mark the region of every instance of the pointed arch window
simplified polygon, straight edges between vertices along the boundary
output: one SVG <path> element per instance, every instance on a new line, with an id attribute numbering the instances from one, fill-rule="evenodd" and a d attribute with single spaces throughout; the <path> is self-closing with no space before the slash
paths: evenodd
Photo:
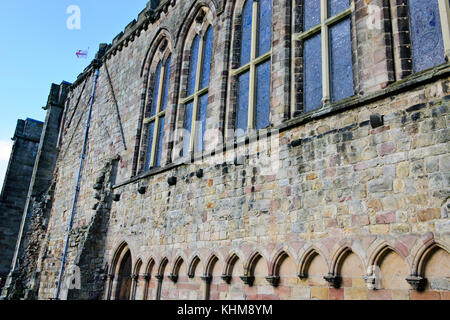
<path id="1" fill-rule="evenodd" d="M 236 135 L 241 135 L 249 130 L 267 128 L 270 124 L 270 97 L 271 81 L 272 13 L 272 0 L 246 0 L 242 9 L 240 35 L 239 48 L 239 59 L 238 68 L 232 70 L 232 74 L 237 80 L 237 100 L 235 124 Z"/>
<path id="2" fill-rule="evenodd" d="M 183 143 L 183 156 L 196 152 L 204 151 L 205 147 L 204 136 L 206 129 L 208 98 L 211 68 L 214 29 L 207 19 L 208 9 L 202 8 L 199 13 L 196 20 L 198 24 L 204 23 L 198 30 L 192 42 L 190 49 L 189 70 L 188 75 L 186 97 L 180 101 L 185 107 L 185 112 L 183 126 L 184 130 Z"/>
<path id="3" fill-rule="evenodd" d="M 156 67 L 154 73 L 154 84 L 152 90 L 152 94 L 150 111 L 144 121 L 144 122 L 148 127 L 148 133 L 147 148 L 145 166 L 147 170 L 153 168 L 161 166 L 162 149 L 163 145 L 165 120 L 165 116 L 168 98 L 169 80 L 171 61 L 171 54 L 166 58 L 161 58 Z"/>
<path id="4" fill-rule="evenodd" d="M 300 27 L 301 32 L 295 35 L 294 39 L 302 42 L 303 50 L 303 69 L 301 78 L 303 83 L 303 111 L 307 112 L 321 107 L 325 105 L 354 95 L 353 70 L 351 39 L 351 21 L 350 17 L 353 10 L 350 0 L 301 0 L 301 14 L 296 17 L 299 21 L 294 22 Z M 295 0 L 296 5 L 300 0 Z"/>

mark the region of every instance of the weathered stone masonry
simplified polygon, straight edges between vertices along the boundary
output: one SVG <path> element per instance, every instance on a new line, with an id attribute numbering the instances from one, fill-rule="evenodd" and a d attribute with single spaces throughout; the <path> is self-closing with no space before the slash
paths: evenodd
<path id="1" fill-rule="evenodd" d="M 234 81 L 229 71 L 235 62 L 233 56 L 237 11 L 244 1 L 162 1 L 156 8 L 152 2 L 100 55 L 100 76 L 94 104 L 87 151 L 68 254 L 67 267 L 77 265 L 81 270 L 81 290 L 65 290 L 60 298 L 79 299 L 379 299 L 450 299 L 450 239 L 449 204 L 450 166 L 449 141 L 450 69 L 448 62 L 414 75 L 405 61 L 404 40 L 397 23 L 407 1 L 370 1 L 384 8 L 382 30 L 367 28 L 368 1 L 355 0 L 351 17 L 355 96 L 307 113 L 303 112 L 300 74 L 302 70 L 301 43 L 291 40 L 292 29 L 298 33 L 294 12 L 301 12 L 301 1 L 273 0 L 271 75 L 271 129 L 279 131 L 279 170 L 271 175 L 262 174 L 258 165 L 260 155 L 245 156 L 246 142 L 237 143 L 238 154 L 227 151 L 223 160 L 223 143 L 229 142 L 235 112 Z M 92 63 L 70 88 L 63 118 L 48 224 L 39 257 L 32 259 L 38 279 L 37 298 L 42 299 L 54 298 L 75 183 L 96 63 Z M 214 41 L 208 104 L 207 127 L 219 129 L 226 138 L 193 157 L 197 160 L 187 165 L 177 152 L 180 140 L 172 141 L 181 125 L 184 106 L 177 103 L 185 96 L 185 76 L 189 47 L 184 44 L 201 6 L 207 6 L 213 15 Z M 161 168 L 145 171 L 142 165 L 143 125 L 151 82 L 153 57 L 159 50 L 162 41 L 167 41 L 172 59 Z"/>

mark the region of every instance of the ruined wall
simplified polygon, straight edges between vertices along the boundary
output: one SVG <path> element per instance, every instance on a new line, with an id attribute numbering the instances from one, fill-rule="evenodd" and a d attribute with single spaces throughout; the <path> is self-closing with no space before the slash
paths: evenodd
<path id="1" fill-rule="evenodd" d="M 237 153 L 227 151 L 225 160 L 220 144 L 212 157 L 206 152 L 193 164 L 185 164 L 172 153 L 170 141 L 164 141 L 162 168 L 139 173 L 141 128 L 145 97 L 146 70 L 161 37 L 166 37 L 173 51 L 165 131 L 168 138 L 180 120 L 178 100 L 183 89 L 182 77 L 185 35 L 200 6 L 208 4 L 215 18 L 214 54 L 208 108 L 208 128 L 229 129 L 233 85 L 229 72 L 232 60 L 234 4 L 242 1 L 167 1 L 150 15 L 145 11 L 116 38 L 102 60 L 87 148 L 68 256 L 67 267 L 78 265 L 82 270 L 82 291 L 66 293 L 64 297 L 75 298 L 98 297 L 99 288 L 104 288 L 102 299 L 118 298 L 120 280 L 132 278 L 130 298 L 145 299 L 439 299 L 449 299 L 449 162 L 449 65 L 445 64 L 394 83 L 393 57 L 389 55 L 385 30 L 367 29 L 367 3 L 355 0 L 355 11 L 352 15 L 356 96 L 309 113 L 300 113 L 292 107 L 290 50 L 291 8 L 285 1 L 273 0 L 273 12 L 273 19 L 271 125 L 280 147 L 276 151 L 279 167 L 274 173 L 261 172 L 261 163 L 268 150 L 247 155 L 245 139 L 236 145 Z M 62 134 L 54 196 L 47 236 L 47 249 L 39 263 L 40 280 L 39 299 L 54 298 L 79 162 L 93 78 L 92 67 L 80 77 L 71 89 Z M 105 169 L 112 159 L 119 159 L 114 180 L 105 179 Z M 129 249 L 132 261 L 132 275 L 119 268 Z M 92 232 L 101 213 L 105 216 L 98 226 L 102 232 Z M 373 69 L 381 73 L 370 78 Z M 107 210 L 99 212 L 99 202 Z"/>
<path id="2" fill-rule="evenodd" d="M 22 216 L 33 171 L 34 164 L 39 144 L 43 123 L 32 119 L 18 121 L 15 133 L 13 138 L 14 142 L 11 155 L 0 198 L 0 276 L 3 280 L 3 284 L 10 270 L 12 260 L 20 227 Z"/>

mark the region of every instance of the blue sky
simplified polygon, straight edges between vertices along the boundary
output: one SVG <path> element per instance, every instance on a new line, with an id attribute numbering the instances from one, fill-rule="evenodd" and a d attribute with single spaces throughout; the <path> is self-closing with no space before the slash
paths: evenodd
<path id="1" fill-rule="evenodd" d="M 113 38 L 124 29 L 127 24 L 137 17 L 140 11 L 145 8 L 147 0 L 116 1 L 106 0 L 0 0 L 0 7 L 0 120 L 0 190 L 2 185 L 12 143 L 11 139 L 18 119 L 34 118 L 41 121 L 45 120 L 45 111 L 41 109 L 46 103 L 51 83 L 59 84 L 64 80 L 73 83 L 97 51 L 99 43 L 111 43 Z M 66 12 L 71 5 L 79 6 L 81 14 L 81 29 L 70 30 L 67 26 L 67 20 L 73 15 Z M 75 54 L 77 50 L 86 50 L 90 48 L 88 60 L 78 59 Z"/>

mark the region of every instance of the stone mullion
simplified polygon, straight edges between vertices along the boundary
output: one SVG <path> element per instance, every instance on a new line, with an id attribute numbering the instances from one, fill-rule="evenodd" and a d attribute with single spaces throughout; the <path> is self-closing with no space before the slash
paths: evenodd
<path id="1" fill-rule="evenodd" d="M 328 15 L 328 0 L 321 0 L 321 30 L 322 38 L 321 36 L 322 46 L 322 82 L 323 80 L 322 87 L 322 105 L 325 105 L 329 103 L 331 99 L 330 78 L 330 65 L 329 42 L 329 27 L 326 22 Z"/>
<path id="2" fill-rule="evenodd" d="M 258 35 L 258 31 L 259 15 L 258 17 L 259 9 L 259 2 L 253 1 L 252 24 L 252 33 L 251 46 L 250 69 L 250 75 L 249 86 L 250 90 L 249 94 L 248 113 L 248 130 L 251 130 L 255 128 L 255 111 L 256 89 L 256 63 L 257 53 Z"/>
<path id="3" fill-rule="evenodd" d="M 159 135 L 159 131 L 160 117 L 162 117 L 164 112 L 160 112 L 163 97 L 162 96 L 165 80 L 165 65 L 163 65 L 160 72 L 160 81 L 158 89 L 157 110 L 156 109 L 155 123 L 153 135 L 152 148 L 151 156 L 149 166 L 151 168 L 155 166 L 156 148 L 157 140 Z"/>
<path id="4" fill-rule="evenodd" d="M 191 125 L 190 146 L 189 153 L 195 152 L 195 143 L 197 132 L 197 120 L 199 108 L 199 98 L 202 72 L 202 68 L 204 57 L 203 53 L 204 49 L 205 40 L 203 36 L 200 41 L 198 57 L 197 61 L 196 78 L 195 82 L 193 110 L 192 121 Z"/>

